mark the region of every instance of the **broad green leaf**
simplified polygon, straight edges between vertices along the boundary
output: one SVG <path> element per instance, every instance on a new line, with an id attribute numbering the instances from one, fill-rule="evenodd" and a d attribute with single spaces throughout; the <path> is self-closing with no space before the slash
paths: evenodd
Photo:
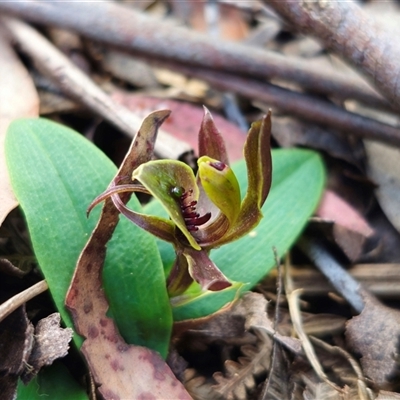
<path id="1" fill-rule="evenodd" d="M 50 366 L 43 368 L 35 378 L 25 386 L 20 380 L 18 383 L 16 400 L 39 400 L 48 399 L 77 400 L 88 400 L 89 398 L 86 392 L 70 374 L 66 367 L 60 362 L 56 362 Z"/>
<path id="2" fill-rule="evenodd" d="M 286 149 L 282 150 L 273 150 L 273 165 L 272 188 L 262 209 L 264 217 L 256 228 L 244 237 L 238 240 L 211 251 L 211 258 L 224 274 L 233 281 L 246 283 L 241 291 L 250 289 L 266 275 L 275 265 L 273 248 L 276 248 L 279 256 L 283 256 L 293 244 L 305 226 L 310 216 L 317 206 L 324 184 L 324 168 L 321 158 L 316 152 L 299 149 Z M 193 289 L 189 289 L 190 296 L 186 302 L 181 302 L 173 308 L 174 318 L 177 321 L 205 316 L 216 311 L 234 298 L 237 292 L 230 288 L 219 292 L 206 292 L 196 297 Z M 243 160 L 233 166 L 241 188 L 242 194 L 246 192 L 247 182 L 246 167 Z M 173 250 L 170 245 L 158 242 L 166 270 L 170 269 L 170 263 L 173 258 Z M 146 208 L 145 212 L 158 214 L 160 207 L 156 202 L 151 202 Z"/>
<path id="3" fill-rule="evenodd" d="M 91 143 L 72 130 L 44 119 L 21 119 L 11 124 L 6 137 L 6 159 L 14 191 L 20 203 L 26 218 L 34 250 L 42 272 L 47 280 L 54 301 L 66 325 L 73 328 L 70 316 L 64 306 L 64 300 L 78 257 L 98 219 L 100 207 L 96 208 L 87 220 L 86 209 L 93 199 L 107 187 L 116 172 L 116 168 L 108 158 Z M 150 347 L 165 355 L 168 347 L 172 320 L 161 260 L 153 237 L 135 226 L 124 217 L 120 222 L 108 247 L 103 276 L 105 289 L 110 306 L 110 312 L 115 319 L 121 333 L 127 342 Z M 134 197 L 129 204 L 130 208 L 140 211 L 140 205 Z M 75 335 L 74 339 L 79 346 L 82 341 Z"/>

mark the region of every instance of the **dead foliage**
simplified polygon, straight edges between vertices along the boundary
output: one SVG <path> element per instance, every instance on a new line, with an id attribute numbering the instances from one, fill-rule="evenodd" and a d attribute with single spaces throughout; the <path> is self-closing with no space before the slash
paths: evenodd
<path id="1" fill-rule="evenodd" d="M 18 380 L 29 381 L 45 366 L 69 352 L 64 364 L 71 368 L 79 354 L 77 349 L 67 350 L 72 331 L 59 327 L 59 317 L 45 292 L 47 287 L 37 268 L 24 219 L 13 194 L 4 160 L 4 136 L 10 122 L 18 117 L 43 115 L 79 130 L 120 166 L 119 176 L 128 176 L 136 165 L 151 156 L 154 144 L 156 157 L 179 159 L 195 167 L 195 142 L 204 104 L 214 111 L 216 125 L 225 133 L 230 161 L 240 159 L 248 125 L 272 107 L 274 114 L 272 134 L 274 147 L 304 147 L 318 150 L 324 157 L 327 170 L 327 188 L 319 208 L 285 266 L 285 278 L 281 278 L 278 269 L 236 303 L 205 319 L 175 323 L 167 364 L 151 350 L 125 344 L 107 313 L 108 304 L 101 287 L 101 270 L 107 243 L 118 221 L 118 213 L 107 201 L 100 221 L 82 253 L 67 299 L 77 330 L 85 339 L 82 351 L 92 376 L 91 396 L 99 398 L 192 398 L 200 400 L 295 400 L 300 399 L 385 400 L 400 399 L 399 347 L 400 251 L 399 197 L 400 93 L 397 85 L 400 48 L 397 34 L 400 11 L 398 1 L 323 1 L 185 2 L 173 1 L 105 2 L 94 6 L 80 2 L 0 2 L 0 288 L 0 390 L 3 399 L 13 399 Z M 141 123 L 143 116 L 160 109 L 174 111 L 153 142 L 157 131 L 150 132 L 150 143 L 142 143 L 122 160 L 138 130 L 149 128 Z M 169 116 L 165 110 L 149 116 L 157 126 Z M 85 364 L 74 371 L 82 382 L 89 371 Z"/>

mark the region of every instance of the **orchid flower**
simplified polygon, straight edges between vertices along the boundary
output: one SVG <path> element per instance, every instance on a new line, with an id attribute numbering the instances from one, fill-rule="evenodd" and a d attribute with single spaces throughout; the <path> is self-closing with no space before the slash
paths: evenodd
<path id="1" fill-rule="evenodd" d="M 176 258 L 167 282 L 170 297 L 182 294 L 194 280 L 200 284 L 203 290 L 218 291 L 229 287 L 233 284 L 220 270 L 209 257 L 210 250 L 235 240 L 249 233 L 259 222 L 262 217 L 261 208 L 267 197 L 270 188 L 272 168 L 270 146 L 271 117 L 270 113 L 260 121 L 253 123 L 249 131 L 244 147 L 244 156 L 247 168 L 248 183 L 247 192 L 242 201 L 239 185 L 236 177 L 229 165 L 226 148 L 221 135 L 216 127 L 209 111 L 206 109 L 199 133 L 199 155 L 197 176 L 187 164 L 174 160 L 150 160 L 140 165 L 132 174 L 132 184 L 121 185 L 117 182 L 94 200 L 89 209 L 110 196 L 118 210 L 132 222 L 161 239 L 173 244 L 176 254 Z M 139 213 L 130 209 L 120 200 L 119 193 L 128 191 L 150 193 L 162 204 L 170 219 Z"/>

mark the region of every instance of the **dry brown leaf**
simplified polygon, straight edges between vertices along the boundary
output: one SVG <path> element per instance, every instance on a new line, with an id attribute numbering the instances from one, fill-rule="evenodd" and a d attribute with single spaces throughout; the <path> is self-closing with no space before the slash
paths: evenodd
<path id="1" fill-rule="evenodd" d="M 224 361 L 225 372 L 215 372 L 213 377 L 217 384 L 211 385 L 209 380 L 193 371 L 185 371 L 185 385 L 195 399 L 247 399 L 254 395 L 259 376 L 266 374 L 269 368 L 271 358 L 272 338 L 266 334 L 262 334 L 255 329 L 256 336 L 250 333 L 245 325 L 246 320 L 249 316 L 266 315 L 266 308 L 267 302 L 262 295 L 251 292 L 246 294 L 223 312 L 217 314 L 200 325 L 191 327 L 180 339 L 179 348 L 183 347 L 187 351 L 189 346 L 193 352 L 205 351 L 207 343 L 216 342 L 224 346 L 240 346 L 241 355 L 236 361 L 226 358 L 227 353 L 225 352 Z M 182 346 L 186 343 L 186 347 Z"/>
<path id="2" fill-rule="evenodd" d="M 340 247 L 349 259 L 354 262 L 359 259 L 363 251 L 365 241 L 374 234 L 374 231 L 362 215 L 357 210 L 331 190 L 326 190 L 322 198 L 318 209 L 315 214 L 321 218 L 329 224 L 330 235 L 338 246 Z"/>
<path id="3" fill-rule="evenodd" d="M 107 243 L 110 239 L 119 220 L 119 213 L 111 199 L 107 199 L 103 207 L 100 219 L 88 242 L 80 255 L 66 300 L 66 304 L 72 315 L 76 329 L 86 339 L 81 348 L 86 359 L 94 379 L 104 399 L 190 399 L 189 395 L 183 386 L 176 378 L 159 354 L 147 348 L 126 344 L 120 335 L 113 320 L 107 317 L 108 303 L 102 288 L 101 278 Z M 113 182 L 120 184 L 128 183 L 133 170 L 152 157 L 158 128 L 169 115 L 169 111 L 164 110 L 152 113 L 144 120 L 136 137 Z M 125 204 L 131 195 L 122 193 L 121 199 Z"/>
<path id="4" fill-rule="evenodd" d="M 312 385 L 308 383 L 307 387 L 303 394 L 304 400 L 322 400 L 320 399 L 329 400 L 348 400 L 352 399 L 354 400 L 358 400 L 358 398 L 346 396 L 343 396 L 331 386 L 324 382 L 319 382 L 319 383 Z"/>
<path id="5" fill-rule="evenodd" d="M 19 376 L 24 369 L 28 361 L 32 348 L 34 340 L 34 328 L 27 318 L 24 305 L 15 311 L 2 321 L 0 323 L 0 392 L 3 399 L 12 399 L 15 393 Z"/>
<path id="6" fill-rule="evenodd" d="M 54 313 L 42 319 L 36 324 L 34 337 L 35 337 L 33 348 L 27 363 L 28 367 L 25 372 L 21 377 L 22 381 L 26 384 L 35 377 L 42 367 L 47 365 L 51 365 L 56 359 L 64 357 L 67 355 L 69 347 L 69 342 L 71 341 L 73 334 L 73 330 L 70 328 L 61 328 L 60 325 L 61 318 L 59 313 Z"/>
<path id="7" fill-rule="evenodd" d="M 291 399 L 292 387 L 293 386 L 290 377 L 290 369 L 291 361 L 287 359 L 287 356 L 281 345 L 275 342 L 273 350 L 272 361 L 271 367 L 268 376 L 267 381 L 265 382 L 262 394 L 259 399 L 262 400 L 287 400 Z"/>
<path id="8" fill-rule="evenodd" d="M 365 298 L 365 306 L 361 314 L 353 318 L 347 323 L 346 332 L 346 341 L 350 350 L 363 356 L 360 360 L 364 375 L 371 379 L 376 386 L 381 389 L 391 390 L 399 381 L 400 372 L 399 367 L 399 349 L 400 327 L 400 312 L 385 306 L 378 302 L 369 298 Z"/>
<path id="9" fill-rule="evenodd" d="M 39 108 L 39 99 L 35 87 L 31 78 L 23 65 L 14 52 L 8 39 L 5 33 L 0 28 L 0 52 L 1 56 L 0 69 L 0 226 L 8 213 L 18 205 L 18 203 L 12 191 L 5 160 L 4 143 L 6 132 L 10 123 L 16 118 L 25 117 L 33 117 L 38 116 Z"/>
<path id="10" fill-rule="evenodd" d="M 206 377 L 198 375 L 194 369 L 189 368 L 184 371 L 184 383 L 186 388 L 192 397 L 196 400 L 223 400 L 221 396 L 214 391 L 210 382 L 207 382 Z"/>
<path id="11" fill-rule="evenodd" d="M 179 140 L 188 143 L 193 149 L 197 149 L 198 128 L 203 118 L 204 112 L 203 108 L 198 106 L 169 99 L 162 99 L 154 97 L 117 92 L 111 97 L 116 101 L 131 110 L 134 110 L 136 114 L 144 116 L 153 110 L 166 108 L 172 110 L 172 115 L 166 122 L 163 127 L 165 131 Z M 246 136 L 237 126 L 231 123 L 221 116 L 213 112 L 213 117 L 215 124 L 219 129 L 225 141 L 230 162 L 232 162 L 243 158 L 243 147 Z"/>
<path id="12" fill-rule="evenodd" d="M 240 348 L 243 356 L 239 358 L 237 362 L 230 360 L 225 362 L 226 374 L 219 372 L 213 375 L 214 379 L 219 383 L 213 387 L 213 389 L 225 399 L 231 399 L 244 400 L 255 391 L 256 385 L 256 378 L 270 370 L 273 342 L 271 336 L 274 334 L 276 339 L 296 351 L 300 351 L 300 346 L 296 347 L 298 343 L 295 338 L 287 338 L 274 330 L 273 323 L 268 317 L 266 311 L 268 301 L 260 294 L 251 292 L 244 295 L 241 299 L 235 306 L 236 312 L 245 317 L 245 326 L 246 330 L 252 329 L 256 334 L 259 340 L 257 346 L 251 345 L 245 345 Z"/>
<path id="13" fill-rule="evenodd" d="M 399 205 L 400 201 L 400 149 L 381 143 L 369 141 L 364 141 L 368 157 L 368 176 L 379 185 L 376 190 L 376 194 L 380 205 L 388 218 L 395 228 L 400 232 L 400 209 Z"/>
<path id="14" fill-rule="evenodd" d="M 302 353 L 302 349 L 300 340 L 295 338 L 283 335 L 275 330 L 273 321 L 267 316 L 266 309 L 268 301 L 259 293 L 250 292 L 243 297 L 244 301 L 245 301 L 244 306 L 247 311 L 245 327 L 247 330 L 252 329 L 261 332 L 264 336 L 267 335 L 274 336 L 275 339 L 295 354 L 299 354 Z"/>

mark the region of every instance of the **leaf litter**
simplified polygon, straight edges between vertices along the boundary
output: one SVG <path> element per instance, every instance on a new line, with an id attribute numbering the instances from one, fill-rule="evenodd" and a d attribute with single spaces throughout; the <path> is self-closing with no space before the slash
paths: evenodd
<path id="1" fill-rule="evenodd" d="M 313 347 L 316 358 L 329 381 L 321 380 L 312 368 L 303 350 L 304 342 L 293 335 L 291 318 L 282 310 L 279 321 L 274 321 L 270 310 L 277 297 L 273 292 L 253 293 L 245 296 L 229 309 L 223 311 L 201 323 L 189 320 L 180 332 L 177 325 L 173 339 L 178 349 L 177 354 L 187 356 L 189 368 L 184 367 L 187 363 L 184 359 L 177 363 L 183 370 L 184 382 L 192 397 L 202 399 L 225 398 L 257 398 L 266 380 L 270 381 L 270 390 L 265 398 L 278 399 L 294 398 L 319 399 L 396 399 L 400 396 L 392 390 L 398 390 L 399 318 L 395 303 L 392 308 L 369 298 L 364 299 L 364 307 L 360 315 L 345 306 L 345 302 L 336 295 L 331 295 L 331 302 L 326 304 L 326 296 L 300 294 L 300 326 L 308 338 L 311 330 L 307 328 L 308 318 L 316 327 L 322 343 L 311 337 L 309 341 Z M 367 196 L 360 196 L 359 183 L 353 172 L 364 176 L 365 155 L 360 155 L 360 144 L 355 145 L 347 135 L 309 122 L 282 119 L 276 126 L 275 139 L 282 146 L 294 144 L 307 147 L 317 147 L 327 154 L 329 168 L 334 164 L 340 171 L 327 185 L 347 204 L 347 209 L 333 207 L 341 201 L 335 199 L 328 204 L 330 209 L 321 213 L 322 218 L 336 221 L 329 228 L 334 238 L 329 249 L 347 266 L 365 260 L 386 262 L 395 260 L 396 234 L 390 225 L 398 226 L 396 211 L 397 186 L 392 190 L 394 179 L 385 180 L 398 164 L 384 155 L 388 165 L 380 178 L 369 169 L 370 176 L 378 186 L 378 200 L 390 220 L 383 229 L 371 215 L 379 214 L 371 184 Z M 275 24 L 274 32 L 281 30 L 281 35 L 273 34 L 267 45 L 268 49 L 286 48 L 298 55 L 314 58 L 321 57 L 321 45 L 297 39 L 297 35 L 289 37 L 286 27 L 282 36 L 282 21 L 273 14 L 267 12 L 254 18 Z M 218 353 L 218 362 L 211 372 L 192 360 L 211 350 Z M 241 17 L 240 26 L 246 26 L 246 18 L 254 12 L 248 5 L 235 15 Z M 203 88 L 196 93 L 204 103 L 218 104 Z M 344 315 L 337 324 L 337 329 L 331 329 L 337 315 L 326 313 L 331 308 Z M 367 145 L 368 163 L 381 165 Z M 101 321 L 111 323 L 102 310 L 95 318 L 96 325 Z M 128 79 L 109 66 L 106 59 L 103 64 L 119 79 Z M 377 264 L 373 267 L 386 275 L 388 264 Z M 283 295 L 277 306 L 287 308 L 287 298 Z M 296 264 L 310 263 L 295 253 Z M 344 181 L 355 188 L 355 196 L 345 188 Z M 326 293 L 333 288 L 318 278 Z M 152 366 L 152 353 L 143 352 Z M 398 7 L 391 2 L 392 14 L 398 13 Z M 388 281 L 381 290 L 380 295 L 388 292 Z M 230 38 L 241 36 L 242 32 L 231 32 Z M 343 336 L 343 318 L 349 319 Z M 122 364 L 113 363 L 112 374 Z M 186 80 L 175 92 L 184 91 Z M 337 391 L 329 382 L 339 385 L 342 391 Z M 211 21 L 200 18 L 202 27 Z M 111 336 L 118 338 L 116 331 L 110 328 Z M 189 352 L 198 346 L 195 358 Z M 161 98 L 161 102 L 169 95 L 166 89 Z M 368 276 L 372 264 L 363 269 Z M 22 353 L 28 347 L 23 338 Z M 124 100 L 129 98 L 127 91 L 121 95 Z M 274 345 L 278 349 L 272 362 Z M 186 111 L 180 111 L 179 116 L 185 118 Z M 320 229 L 320 235 L 326 236 L 326 230 Z M 325 316 L 319 312 L 326 305 Z M 152 77 L 152 85 L 157 77 L 156 72 Z M 268 304 L 264 297 L 274 299 Z M 392 271 L 396 272 L 396 264 L 392 264 Z M 354 219 L 359 225 L 354 229 Z M 354 239 L 354 232 L 361 235 Z M 169 360 L 172 369 L 179 375 Z M 198 17 L 192 23 L 198 24 Z M 194 18 L 189 12 L 189 20 Z M 27 359 L 23 354 L 19 359 Z M 193 96 L 194 92 L 184 94 Z M 98 284 L 98 277 L 93 281 Z"/>

